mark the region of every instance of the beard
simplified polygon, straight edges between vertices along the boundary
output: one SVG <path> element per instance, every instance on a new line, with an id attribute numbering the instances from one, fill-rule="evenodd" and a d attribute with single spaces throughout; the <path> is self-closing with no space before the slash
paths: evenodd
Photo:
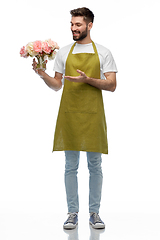
<path id="1" fill-rule="evenodd" d="M 74 32 L 79 34 L 79 36 L 75 36 L 73 35 L 73 40 L 76 41 L 80 41 L 84 39 L 85 37 L 86 39 L 87 33 L 87 28 L 86 26 L 86 30 L 82 32 L 76 31 L 72 31 L 72 33 L 74 33 Z"/>

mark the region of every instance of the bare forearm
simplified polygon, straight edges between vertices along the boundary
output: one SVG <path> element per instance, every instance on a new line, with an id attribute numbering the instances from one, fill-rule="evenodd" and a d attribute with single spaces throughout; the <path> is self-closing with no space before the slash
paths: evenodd
<path id="1" fill-rule="evenodd" d="M 35 57 L 33 60 L 33 65 L 32 63 L 33 69 L 44 81 L 47 85 L 49 87 L 56 91 L 59 91 L 57 90 L 61 89 L 62 85 L 61 79 L 62 79 L 63 74 L 56 72 L 55 71 L 55 76 L 54 78 L 49 76 L 48 74 L 41 69 L 37 69 L 37 62 L 35 61 Z"/>
<path id="2" fill-rule="evenodd" d="M 91 78 L 87 77 L 85 82 L 101 90 L 105 90 L 109 91 L 114 92 L 116 88 L 116 82 L 108 78 L 106 79 L 99 79 Z"/>
<path id="3" fill-rule="evenodd" d="M 39 73 L 39 76 L 43 79 L 47 86 L 56 91 L 59 91 L 57 90 L 61 89 L 62 85 L 61 81 L 57 81 L 59 80 L 55 77 L 54 78 L 49 76 L 46 72 L 42 71 Z"/>

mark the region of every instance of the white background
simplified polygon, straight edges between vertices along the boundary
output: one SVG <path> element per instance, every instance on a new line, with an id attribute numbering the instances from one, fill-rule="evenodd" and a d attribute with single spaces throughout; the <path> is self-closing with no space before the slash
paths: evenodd
<path id="1" fill-rule="evenodd" d="M 133 214 L 160 214 L 160 162 L 159 143 L 160 129 L 159 125 L 160 119 L 159 108 L 160 98 L 159 94 L 160 80 L 159 68 L 160 58 L 159 12 L 160 4 L 158 0 L 138 0 L 130 1 L 124 0 L 102 1 L 86 1 L 82 0 L 79 4 L 75 1 L 32 0 L 14 1 L 4 1 L 1 11 L 1 54 L 0 109 L 1 113 L 0 122 L 0 213 L 2 217 L 0 223 L 3 229 L 2 239 L 12 239 L 7 233 L 7 219 L 14 219 L 15 214 L 51 213 L 55 217 L 59 219 L 57 224 L 61 227 L 65 219 L 58 218 L 58 213 L 66 217 L 67 209 L 64 182 L 64 152 L 52 152 L 53 136 L 62 90 L 55 92 L 48 88 L 45 84 L 32 69 L 32 58 L 24 59 L 20 57 L 19 52 L 21 47 L 31 41 L 38 40 L 44 40 L 50 38 L 58 43 L 62 47 L 72 42 L 72 35 L 70 31 L 70 10 L 79 7 L 87 6 L 95 13 L 95 22 L 91 32 L 92 40 L 109 48 L 112 53 L 118 68 L 117 81 L 117 88 L 114 93 L 103 92 L 106 116 L 108 128 L 109 155 L 103 155 L 103 171 L 104 175 L 101 214 L 106 222 L 107 214 Z M 80 211 L 88 214 L 88 173 L 85 153 L 82 152 L 79 171 L 79 181 Z M 54 61 L 49 61 L 47 67 L 47 73 L 54 77 L 53 67 Z M 68 239 L 66 234 L 63 239 Z M 10 218 L 4 218 L 10 214 Z"/>

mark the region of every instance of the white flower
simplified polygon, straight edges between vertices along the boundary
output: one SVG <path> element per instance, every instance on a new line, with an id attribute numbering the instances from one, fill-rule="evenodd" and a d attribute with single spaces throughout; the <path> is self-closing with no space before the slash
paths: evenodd
<path id="1" fill-rule="evenodd" d="M 50 60 L 53 60 L 54 59 L 56 55 L 56 51 L 53 51 L 51 55 L 48 56 L 49 61 Z"/>
<path id="2" fill-rule="evenodd" d="M 33 42 L 29 42 L 26 46 L 26 50 L 29 54 L 31 57 L 38 55 L 38 53 L 34 51 L 33 44 Z"/>

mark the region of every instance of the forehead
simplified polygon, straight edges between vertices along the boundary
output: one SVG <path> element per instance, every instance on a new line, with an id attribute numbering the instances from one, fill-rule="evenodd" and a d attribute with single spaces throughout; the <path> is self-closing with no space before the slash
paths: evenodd
<path id="1" fill-rule="evenodd" d="M 71 19 L 71 23 L 76 24 L 77 23 L 86 24 L 85 20 L 84 22 L 84 17 L 82 16 L 75 16 L 77 17 L 72 17 Z"/>

